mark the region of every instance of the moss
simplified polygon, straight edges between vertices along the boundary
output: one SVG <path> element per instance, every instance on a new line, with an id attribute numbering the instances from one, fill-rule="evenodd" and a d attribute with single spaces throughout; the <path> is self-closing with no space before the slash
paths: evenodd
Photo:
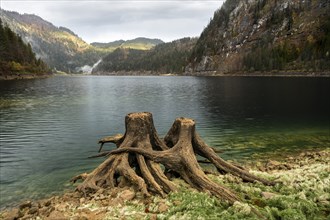
<path id="1" fill-rule="evenodd" d="M 264 210 L 266 215 L 268 218 L 269 219 L 271 220 L 280 219 L 280 212 L 277 208 L 273 207 L 266 206 Z"/>
<path id="2" fill-rule="evenodd" d="M 211 219 L 214 218 L 220 218 L 220 213 L 225 210 L 229 206 L 225 203 L 221 203 L 217 198 L 211 197 L 207 194 L 193 191 L 185 189 L 187 190 L 182 190 L 177 193 L 170 193 L 168 200 L 173 204 L 177 204 L 171 206 L 169 210 L 166 214 L 165 219 L 169 219 L 173 216 L 175 219 L 184 217 L 189 218 L 193 218 L 197 219 L 199 218 L 203 219 L 207 217 Z"/>
<path id="3" fill-rule="evenodd" d="M 305 215 L 299 210 L 293 209 L 286 209 L 282 211 L 281 211 L 279 215 L 279 216 L 281 219 L 282 220 L 305 220 L 307 219 Z"/>
<path id="4" fill-rule="evenodd" d="M 168 199 L 171 205 L 169 212 L 165 213 L 162 219 L 255 219 L 258 217 L 251 211 L 252 209 L 249 204 L 242 202 L 235 202 L 235 204 L 231 206 L 224 202 L 220 202 L 217 198 L 208 196 L 208 194 L 185 189 L 183 189 L 176 193 L 171 193 Z"/>
<path id="5" fill-rule="evenodd" d="M 275 208 L 280 211 L 278 215 L 283 218 L 291 213 L 297 213 L 297 216 L 302 215 L 308 218 L 308 219 L 312 219 L 316 217 L 319 213 L 320 211 L 316 204 L 312 201 L 301 199 L 297 196 L 277 196 L 272 198 L 267 202 L 267 206 L 273 208 Z"/>
<path id="6" fill-rule="evenodd" d="M 207 194 L 190 188 L 183 180 L 175 179 L 173 181 L 179 188 L 178 192 L 170 193 L 167 198 L 163 198 L 156 196 L 143 200 L 136 198 L 123 204 L 114 205 L 112 204 L 104 207 L 97 201 L 91 201 L 77 208 L 73 206 L 68 207 L 75 216 L 79 214 L 81 210 L 86 208 L 91 211 L 106 210 L 106 215 L 103 219 L 155 219 L 155 216 L 158 220 L 167 219 L 171 220 L 184 219 L 224 219 L 228 220 L 245 219 L 260 219 L 254 212 L 255 210 L 262 214 L 266 219 L 274 220 L 295 219 L 303 220 L 306 219 L 329 219 L 330 211 L 330 158 L 329 160 L 330 150 L 327 150 L 316 156 L 312 154 L 302 157 L 297 157 L 295 162 L 291 161 L 290 163 L 295 163 L 296 167 L 289 170 L 273 170 L 269 173 L 252 170 L 253 174 L 271 179 L 276 179 L 280 182 L 274 186 L 266 186 L 260 183 L 246 183 L 229 174 L 225 175 L 207 175 L 211 180 L 236 192 L 241 199 L 241 202 L 236 202 L 231 205 Z M 169 209 L 159 214 L 158 209 L 161 203 L 167 205 Z M 264 192 L 271 193 L 266 197 Z"/>

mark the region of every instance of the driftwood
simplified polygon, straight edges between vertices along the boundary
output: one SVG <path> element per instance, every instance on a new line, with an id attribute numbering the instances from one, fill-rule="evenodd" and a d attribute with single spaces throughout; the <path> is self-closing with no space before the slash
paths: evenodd
<path id="1" fill-rule="evenodd" d="M 205 144 L 196 131 L 194 120 L 187 118 L 177 118 L 164 139 L 159 138 L 154 126 L 152 115 L 153 114 L 146 112 L 128 114 L 125 119 L 126 131 L 124 135 L 118 135 L 104 138 L 99 141 L 100 145 L 99 154 L 92 157 L 100 157 L 105 156 L 106 160 L 90 173 L 86 173 L 76 176 L 71 180 L 75 182 L 79 179 L 85 180 L 76 189 L 83 192 L 91 190 L 97 190 L 101 188 L 123 186 L 127 185 L 134 186 L 136 190 L 140 191 L 146 196 L 155 193 L 164 197 L 167 193 L 177 190 L 176 185 L 165 175 L 165 171 L 175 173 L 188 183 L 192 187 L 200 191 L 208 192 L 215 196 L 231 203 L 241 200 L 234 192 L 210 180 L 200 166 L 196 156 L 197 155 L 204 157 L 207 161 L 215 166 L 220 173 L 230 173 L 241 178 L 245 181 L 253 182 L 257 181 L 267 185 L 273 185 L 274 182 L 255 176 L 238 166 L 228 163 L 218 156 L 214 149 Z M 116 144 L 117 148 L 111 151 L 100 152 L 104 143 L 110 143 Z"/>

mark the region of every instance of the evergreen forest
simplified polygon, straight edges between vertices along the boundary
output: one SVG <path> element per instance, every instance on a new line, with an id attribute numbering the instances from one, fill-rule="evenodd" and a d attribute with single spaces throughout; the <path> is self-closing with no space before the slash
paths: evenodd
<path id="1" fill-rule="evenodd" d="M 31 74 L 40 74 L 42 75 L 50 72 L 48 67 L 40 58 L 38 59 L 33 52 L 30 44 L 25 44 L 20 36 L 13 32 L 8 26 L 4 25 L 0 18 L 0 75 L 8 75 Z"/>

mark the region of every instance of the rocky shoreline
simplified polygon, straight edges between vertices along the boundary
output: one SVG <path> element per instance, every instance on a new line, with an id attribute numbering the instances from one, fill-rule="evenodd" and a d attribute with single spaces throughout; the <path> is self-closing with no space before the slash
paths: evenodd
<path id="1" fill-rule="evenodd" d="M 112 72 L 106 73 L 108 72 L 96 73 L 90 75 L 95 76 L 204 76 L 227 77 L 330 77 L 330 72 L 303 72 L 305 71 L 299 72 L 268 72 L 245 72 L 225 73 L 214 71 L 210 71 L 196 72 L 192 73 L 186 72 L 178 74 L 179 73 L 164 73 L 148 71 L 120 71 L 116 72 Z M 24 74 L 0 75 L 0 80 L 11 80 L 32 79 L 47 78 L 53 76 L 86 76 L 91 74 L 71 74 L 62 73 L 60 74 Z"/>
<path id="2" fill-rule="evenodd" d="M 97 76 L 216 76 L 221 77 L 225 76 L 236 77 L 289 77 L 330 77 L 330 71 L 321 71 L 323 72 L 317 71 L 279 71 L 257 72 L 259 71 L 251 72 L 237 72 L 225 73 L 217 71 L 208 71 L 194 72 L 172 73 L 166 73 L 147 71 L 119 71 L 115 72 L 100 72 L 92 73 L 92 75 Z"/>
<path id="3" fill-rule="evenodd" d="M 237 76 L 256 77 L 330 77 L 330 72 L 328 71 L 282 71 L 278 71 L 260 72 L 256 71 L 254 72 L 243 72 L 229 73 L 225 74 L 216 72 L 215 71 L 214 76 Z"/>
<path id="4" fill-rule="evenodd" d="M 128 187 L 108 189 L 102 189 L 93 194 L 84 195 L 78 192 L 67 192 L 60 196 L 56 196 L 38 201 L 26 201 L 11 209 L 7 209 L 0 212 L 0 219 L 98 219 L 208 219 L 255 219 L 259 218 L 250 209 L 255 208 L 268 219 L 327 219 L 330 215 L 330 149 L 311 152 L 304 152 L 297 155 L 292 155 L 282 160 L 269 160 L 248 162 L 245 164 L 253 174 L 275 180 L 279 183 L 272 187 L 263 185 L 259 183 L 244 183 L 238 178 L 229 174 L 225 175 L 208 174 L 210 179 L 238 192 L 242 202 L 236 202 L 231 206 L 205 193 L 198 192 L 192 189 L 180 179 L 174 179 L 175 184 L 179 186 L 179 192 L 171 193 L 165 199 L 158 196 L 145 198 L 139 193 Z"/>

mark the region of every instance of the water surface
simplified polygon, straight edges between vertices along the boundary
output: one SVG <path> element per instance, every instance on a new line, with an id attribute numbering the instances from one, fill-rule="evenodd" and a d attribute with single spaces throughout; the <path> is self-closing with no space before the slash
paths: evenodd
<path id="1" fill-rule="evenodd" d="M 330 92 L 330 78 L 288 78 L 218 77 L 101 77 L 86 76 L 82 77 L 58 77 L 43 79 L 12 81 L 0 81 L 0 141 L 1 145 L 0 150 L 0 208 L 19 202 L 23 199 L 34 199 L 60 192 L 66 188 L 70 188 L 69 179 L 76 174 L 92 170 L 102 159 L 85 159 L 98 151 L 97 140 L 102 137 L 124 132 L 124 118 L 127 113 L 141 111 L 148 111 L 153 113 L 156 129 L 161 136 L 165 135 L 176 117 L 189 117 L 196 120 L 198 132 L 208 144 L 225 150 L 221 157 L 238 160 L 252 159 L 274 152 L 285 154 L 295 151 L 330 147 L 330 103 L 328 99 Z"/>

